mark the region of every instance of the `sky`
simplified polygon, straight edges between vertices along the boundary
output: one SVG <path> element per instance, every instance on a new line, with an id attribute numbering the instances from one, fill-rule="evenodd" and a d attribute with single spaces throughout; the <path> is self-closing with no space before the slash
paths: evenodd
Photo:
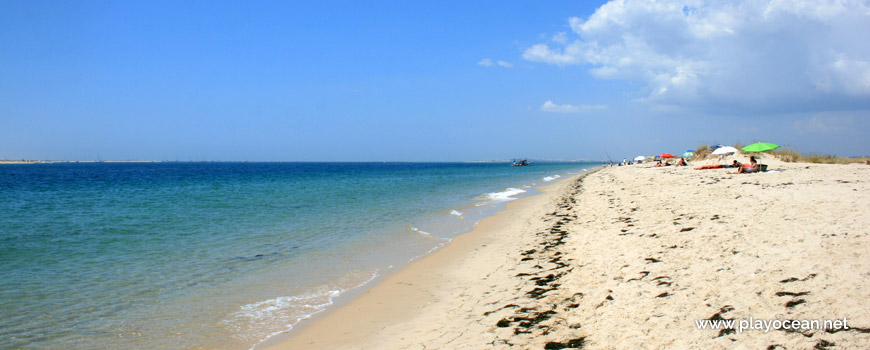
<path id="1" fill-rule="evenodd" d="M 0 1 L 0 159 L 227 161 L 453 161 L 519 158 L 599 160 L 682 152 L 702 144 L 772 142 L 807 153 L 853 156 L 870 154 L 870 1 L 558 1 L 318 1 L 312 2 L 244 1 Z"/>

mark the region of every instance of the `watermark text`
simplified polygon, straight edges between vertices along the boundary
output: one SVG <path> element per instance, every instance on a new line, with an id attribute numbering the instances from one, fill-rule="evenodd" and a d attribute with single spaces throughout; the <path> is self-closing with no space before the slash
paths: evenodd
<path id="1" fill-rule="evenodd" d="M 697 329 L 706 329 L 715 330 L 730 329 L 739 332 L 750 330 L 760 330 L 766 333 L 773 330 L 849 330 L 847 318 L 828 320 L 766 320 L 754 319 L 751 317 L 747 319 L 712 319 L 695 320 Z"/>

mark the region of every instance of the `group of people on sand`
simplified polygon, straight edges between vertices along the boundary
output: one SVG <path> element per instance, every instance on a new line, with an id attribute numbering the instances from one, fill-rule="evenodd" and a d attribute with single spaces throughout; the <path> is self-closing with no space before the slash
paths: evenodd
<path id="1" fill-rule="evenodd" d="M 661 160 L 657 160 L 655 165 L 653 166 L 656 167 L 662 167 L 671 166 L 670 162 L 665 160 L 664 164 Z M 688 166 L 688 164 L 684 158 L 680 158 L 674 165 L 675 166 Z"/>
<path id="2" fill-rule="evenodd" d="M 717 169 L 726 168 L 737 168 L 737 173 L 756 173 L 760 171 L 760 166 L 754 156 L 751 155 L 749 163 L 744 164 L 734 160 L 732 164 L 724 164 L 706 165 L 695 169 L 697 170 Z M 652 167 L 664 167 L 671 166 L 670 162 L 666 160 L 663 163 L 662 160 L 657 160 L 655 165 Z M 689 165 L 685 159 L 686 158 L 680 158 L 673 166 L 687 166 Z M 618 166 L 634 164 L 624 159 L 623 163 L 618 163 Z M 614 166 L 612 160 L 610 166 Z"/>
<path id="3" fill-rule="evenodd" d="M 629 161 L 625 159 L 622 162 L 614 164 L 612 160 L 610 162 L 610 167 L 613 167 L 614 165 L 619 166 L 626 166 L 636 164 L 632 161 Z M 640 163 L 639 161 L 638 163 Z"/>
<path id="4" fill-rule="evenodd" d="M 755 157 L 751 155 L 750 162 L 746 164 L 739 163 L 737 160 L 734 160 L 732 164 L 728 165 L 716 164 L 718 165 L 708 165 L 697 168 L 696 170 L 716 169 L 725 168 L 737 168 L 737 173 L 754 173 L 759 172 L 760 167 Z"/>

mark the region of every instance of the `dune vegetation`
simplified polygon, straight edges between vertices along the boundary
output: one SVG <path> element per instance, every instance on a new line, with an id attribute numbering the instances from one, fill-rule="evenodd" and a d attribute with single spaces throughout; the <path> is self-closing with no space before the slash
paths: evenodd
<path id="1" fill-rule="evenodd" d="M 786 162 L 824 163 L 827 164 L 842 164 L 861 163 L 870 165 L 870 157 L 844 157 L 835 155 L 821 154 L 804 154 L 799 151 L 792 148 L 784 147 L 764 153 Z M 713 147 L 706 144 L 701 144 L 695 149 L 693 158 L 700 160 L 712 157 Z M 738 149 L 742 149 L 745 145 L 741 144 L 736 144 L 732 146 Z M 750 155 L 749 152 L 739 152 L 744 155 Z"/>

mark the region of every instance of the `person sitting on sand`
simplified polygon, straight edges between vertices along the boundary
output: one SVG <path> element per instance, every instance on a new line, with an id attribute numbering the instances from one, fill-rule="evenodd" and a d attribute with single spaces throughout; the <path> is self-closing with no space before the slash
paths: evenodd
<path id="1" fill-rule="evenodd" d="M 688 164 L 686 163 L 684 158 L 680 158 L 680 160 L 674 165 L 677 166 L 687 166 Z"/>
<path id="2" fill-rule="evenodd" d="M 751 164 L 742 166 L 738 169 L 737 173 L 755 173 L 759 171 L 759 167 L 757 162 L 753 155 L 750 158 L 750 163 Z"/>

